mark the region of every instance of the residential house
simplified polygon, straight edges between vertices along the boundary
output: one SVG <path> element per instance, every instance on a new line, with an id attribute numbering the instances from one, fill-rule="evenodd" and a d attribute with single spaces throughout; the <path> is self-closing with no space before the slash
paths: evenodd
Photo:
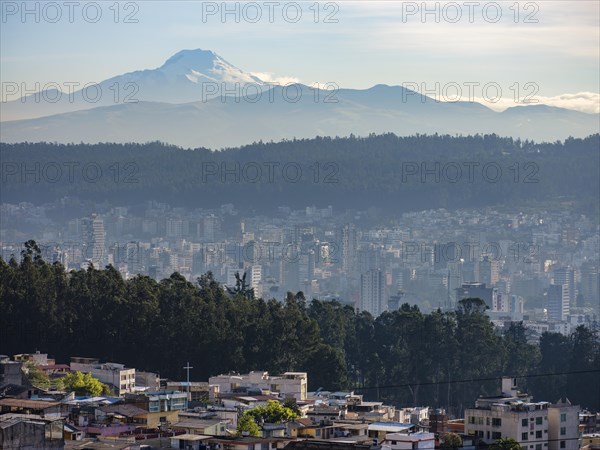
<path id="1" fill-rule="evenodd" d="M 563 450 L 561 449 L 574 450 L 580 447 L 579 417 L 580 407 L 572 404 L 567 398 L 559 400 L 556 404 L 551 404 L 548 409 L 549 435 L 549 450 Z"/>
<path id="2" fill-rule="evenodd" d="M 5 398 L 28 399 L 37 394 L 39 394 L 39 390 L 31 386 L 27 386 L 12 384 L 5 384 L 0 386 L 0 398 Z"/>
<path id="3" fill-rule="evenodd" d="M 285 398 L 294 398 L 299 401 L 307 400 L 307 372 L 287 372 L 278 376 L 270 376 L 268 372 L 258 371 L 254 371 L 244 375 L 236 374 L 227 374 L 211 377 L 209 379 L 209 385 L 213 387 L 210 391 L 210 396 L 233 393 L 240 387 L 254 388 L 275 393 Z"/>
<path id="4" fill-rule="evenodd" d="M 95 418 L 94 422 L 98 424 L 114 423 L 118 422 L 139 427 L 146 426 L 146 417 L 147 411 L 132 404 L 119 403 L 117 404 L 105 406 L 101 406 L 95 409 Z"/>
<path id="5" fill-rule="evenodd" d="M 209 395 L 209 383 L 207 382 L 186 382 L 180 382 L 168 381 L 166 385 L 167 390 L 172 390 L 182 392 L 189 392 L 190 396 L 189 401 L 199 402 L 206 401 Z"/>
<path id="6" fill-rule="evenodd" d="M 210 436 L 205 436 L 194 434 L 189 434 L 184 434 L 178 435 L 170 438 L 171 444 L 171 448 L 176 449 L 199 450 L 207 450 L 211 447 L 206 443 Z"/>
<path id="7" fill-rule="evenodd" d="M 382 442 L 386 437 L 390 433 L 408 433 L 416 430 L 416 426 L 412 424 L 406 424 L 395 422 L 374 422 L 368 424 L 367 434 L 370 438 L 379 440 L 377 442 Z"/>
<path id="8" fill-rule="evenodd" d="M 5 414 L 0 416 L 0 449 L 7 450 L 36 449 L 64 449 L 65 445 L 63 435 L 63 420 L 59 418 L 51 419 L 44 418 L 38 415 Z"/>
<path id="9" fill-rule="evenodd" d="M 73 425 L 64 422 L 63 431 L 63 437 L 65 441 L 79 441 L 84 437 L 85 433 Z"/>
<path id="10" fill-rule="evenodd" d="M 396 417 L 398 422 L 405 423 L 411 423 L 417 425 L 426 421 L 429 419 L 429 407 L 415 407 L 413 408 L 403 408 L 396 411 Z"/>
<path id="11" fill-rule="evenodd" d="M 286 445 L 285 450 L 363 450 L 379 450 L 382 448 L 376 443 L 355 443 L 341 442 L 317 440 L 303 440 L 301 441 L 294 441 Z"/>
<path id="12" fill-rule="evenodd" d="M 3 386 L 7 384 L 23 385 L 25 376 L 22 371 L 22 367 L 23 363 L 15 361 L 10 361 L 8 357 L 4 355 L 0 355 L 0 386 Z"/>
<path id="13" fill-rule="evenodd" d="M 184 431 L 189 434 L 198 435 L 223 436 L 226 435 L 226 429 L 230 422 L 216 418 L 210 419 L 204 419 L 187 414 L 185 415 L 180 415 L 177 422 L 172 423 L 171 428 L 175 430 L 179 430 Z"/>
<path id="14" fill-rule="evenodd" d="M 308 411 L 305 415 L 315 423 L 331 423 L 332 421 L 339 420 L 345 416 L 345 407 L 335 406 L 330 406 L 326 404 L 320 403 L 314 405 L 313 409 Z"/>
<path id="15" fill-rule="evenodd" d="M 49 359 L 47 354 L 39 353 L 41 352 L 37 351 L 32 354 L 19 354 L 13 355 L 13 360 L 24 363 L 26 362 L 30 362 L 36 365 L 46 365 L 55 363 L 54 359 L 51 358 Z"/>
<path id="16" fill-rule="evenodd" d="M 481 397 L 476 401 L 475 408 L 465 409 L 465 434 L 479 437 L 481 441 L 490 444 L 501 438 L 511 438 L 517 441 L 525 450 L 544 450 L 548 447 L 549 431 L 548 413 L 550 402 L 530 402 L 531 398 L 525 394 L 519 394 L 517 390 L 516 379 L 512 378 L 502 378 L 502 392 L 501 396 Z"/>
<path id="17" fill-rule="evenodd" d="M 266 438 L 248 437 L 234 437 L 230 438 L 212 438 L 207 441 L 210 446 L 218 445 L 220 450 L 269 450 L 282 449 L 289 443 L 289 439 Z"/>
<path id="18" fill-rule="evenodd" d="M 600 449 L 600 433 L 594 433 L 590 434 L 585 434 L 582 436 L 581 443 L 581 448 L 585 448 L 587 447 L 591 449 Z"/>
<path id="19" fill-rule="evenodd" d="M 126 394 L 125 399 L 127 403 L 135 403 L 137 406 L 150 412 L 186 411 L 188 407 L 187 393 L 182 392 L 167 390 L 152 391 L 148 390 L 141 393 L 131 394 Z"/>
<path id="20" fill-rule="evenodd" d="M 425 432 L 416 432 L 414 433 L 388 433 L 381 444 L 382 450 L 405 450 L 428 449 L 435 449 L 435 436 L 433 433 Z"/>
<path id="21" fill-rule="evenodd" d="M 45 365 L 41 365 L 37 366 L 38 369 L 45 373 L 50 377 L 55 378 L 63 376 L 70 372 L 70 366 L 66 364 L 47 364 Z"/>
<path id="22" fill-rule="evenodd" d="M 44 418 L 54 418 L 68 415 L 68 406 L 59 402 L 40 400 L 21 399 L 13 398 L 4 398 L 0 400 L 0 413 L 11 413 L 38 414 Z"/>
<path id="23" fill-rule="evenodd" d="M 100 363 L 98 359 L 78 357 L 71 357 L 70 367 L 71 371 L 78 371 L 84 373 L 88 373 L 103 383 L 110 385 L 119 396 L 134 392 L 136 384 L 135 385 L 136 372 L 134 368 L 126 368 L 123 364 L 113 363 Z"/>
<path id="24" fill-rule="evenodd" d="M 150 372 L 145 372 L 136 370 L 135 375 L 135 388 L 145 388 L 149 389 L 156 390 L 160 389 L 160 379 L 158 374 Z"/>
<path id="25" fill-rule="evenodd" d="M 584 410 L 579 413 L 579 417 L 580 431 L 585 434 L 593 434 L 600 431 L 600 413 L 592 413 L 586 410 Z"/>

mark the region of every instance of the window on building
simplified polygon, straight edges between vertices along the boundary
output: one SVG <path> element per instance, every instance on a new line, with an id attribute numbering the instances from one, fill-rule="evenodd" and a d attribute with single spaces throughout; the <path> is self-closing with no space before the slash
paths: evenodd
<path id="1" fill-rule="evenodd" d="M 490 433 L 488 430 L 486 433 L 486 438 L 489 439 L 490 439 Z"/>
<path id="2" fill-rule="evenodd" d="M 537 425 L 541 425 L 543 422 L 543 418 L 541 417 L 537 417 L 536 419 L 536 423 Z"/>
<path id="3" fill-rule="evenodd" d="M 566 422 L 566 418 L 567 414 L 565 413 L 561 413 L 560 418 L 560 422 Z"/>
<path id="4" fill-rule="evenodd" d="M 523 419 L 522 420 L 522 426 L 526 427 L 528 424 L 528 420 L 529 419 L 525 418 Z"/>
<path id="5" fill-rule="evenodd" d="M 526 432 L 521 434 L 523 435 L 522 436 L 521 440 L 523 441 L 527 441 L 528 439 L 528 433 Z"/>
<path id="6" fill-rule="evenodd" d="M 486 425 L 489 426 L 490 424 L 490 417 L 486 417 Z"/>
<path id="7" fill-rule="evenodd" d="M 538 431 L 536 431 L 536 439 L 541 438 L 542 438 L 542 431 L 540 430 Z"/>
<path id="8" fill-rule="evenodd" d="M 501 437 L 502 437 L 500 432 L 492 432 L 492 439 L 495 440 L 501 439 Z"/>
<path id="9" fill-rule="evenodd" d="M 501 418 L 492 418 L 492 426 L 501 426 Z"/>
<path id="10" fill-rule="evenodd" d="M 560 448 L 566 448 L 566 441 L 560 441 Z"/>
<path id="11" fill-rule="evenodd" d="M 561 427 L 560 430 L 560 435 L 562 436 L 566 435 L 566 427 Z"/>
<path id="12" fill-rule="evenodd" d="M 468 421 L 469 424 L 475 424 L 475 417 L 473 416 L 469 416 Z"/>
<path id="13" fill-rule="evenodd" d="M 536 450 L 542 450 L 542 444 L 536 444 Z"/>

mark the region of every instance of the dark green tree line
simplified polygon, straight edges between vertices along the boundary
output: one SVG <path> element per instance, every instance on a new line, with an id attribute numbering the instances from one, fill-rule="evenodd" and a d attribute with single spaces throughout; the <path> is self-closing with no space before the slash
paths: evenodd
<path id="1" fill-rule="evenodd" d="M 0 259 L 0 353 L 11 354 L 40 350 L 68 363 L 70 356 L 87 356 L 124 363 L 138 369 L 159 372 L 161 376 L 183 380 L 183 365 L 189 360 L 194 367 L 193 379 L 206 380 L 209 376 L 231 371 L 267 370 L 272 373 L 291 371 L 308 371 L 310 389 L 353 389 L 365 396 L 398 405 L 426 405 L 446 408 L 458 415 L 481 395 L 490 395 L 499 393 L 499 376 L 518 376 L 521 389 L 531 392 L 537 400 L 555 401 L 566 396 L 574 403 L 595 410 L 600 409 L 600 381 L 600 348 L 598 332 L 579 326 L 570 337 L 546 332 L 538 345 L 528 344 L 523 324 L 514 322 L 500 334 L 489 319 L 479 299 L 464 299 L 456 311 L 425 314 L 416 307 L 406 304 L 396 311 L 384 313 L 377 318 L 336 301 L 307 301 L 302 293 L 289 293 L 284 300 L 254 298 L 241 291 L 227 292 L 209 272 L 193 283 L 176 273 L 158 282 L 144 275 L 125 280 L 113 267 L 66 272 L 59 263 L 51 264 L 44 262 L 34 241 L 26 244 L 21 261 Z"/>
<path id="2" fill-rule="evenodd" d="M 273 143 L 257 143 L 215 152 L 202 148 L 187 150 L 156 142 L 144 144 L 70 144 L 34 143 L 0 144 L 0 155 L 7 168 L 1 182 L 4 203 L 28 201 L 36 204 L 56 201 L 67 196 L 90 201 L 122 205 L 123 199 L 133 206 L 151 199 L 175 206 L 199 207 L 213 208 L 236 199 L 236 208 L 253 210 L 272 210 L 281 203 L 295 208 L 313 204 L 320 206 L 334 205 L 341 210 L 377 207 L 393 213 L 424 208 L 468 208 L 486 205 L 504 205 L 562 200 L 576 202 L 579 209 L 589 215 L 598 216 L 597 194 L 588 187 L 597 185 L 600 178 L 599 159 L 600 134 L 581 139 L 568 138 L 564 142 L 540 143 L 491 135 L 460 136 L 436 135 L 397 136 L 392 134 L 363 137 L 297 139 Z M 30 161 L 38 162 L 40 168 L 49 164 L 62 170 L 62 175 L 21 176 L 22 170 L 35 168 Z M 296 164 L 302 170 L 302 177 L 289 183 L 281 169 L 288 163 Z M 92 183 L 82 175 L 82 168 L 89 164 L 101 169 L 104 174 Z M 260 167 L 261 175 L 248 180 L 241 169 L 247 164 Z M 491 181 L 483 171 L 488 164 L 503 172 Z M 74 160 L 78 164 L 71 174 L 67 168 Z M 221 176 L 226 169 L 238 175 Z M 438 175 L 427 175 L 423 178 L 426 169 Z M 275 168 L 270 175 L 266 163 Z"/>

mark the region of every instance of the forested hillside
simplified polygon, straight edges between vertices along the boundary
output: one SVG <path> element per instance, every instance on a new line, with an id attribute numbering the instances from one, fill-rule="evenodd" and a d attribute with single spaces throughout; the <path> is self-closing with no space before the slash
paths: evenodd
<path id="1" fill-rule="evenodd" d="M 464 208 L 555 201 L 576 202 L 580 210 L 589 215 L 598 215 L 597 187 L 600 176 L 600 135 L 551 143 L 537 143 L 492 135 L 459 137 L 437 135 L 404 137 L 389 134 L 362 138 L 321 138 L 256 144 L 215 152 L 205 149 L 185 150 L 159 143 L 135 144 L 60 145 L 47 143 L 1 144 L 2 170 L 2 202 L 28 201 L 38 204 L 69 196 L 116 205 L 134 205 L 147 200 L 163 201 L 173 206 L 209 208 L 232 202 L 241 209 L 270 210 L 282 205 L 296 207 L 333 205 L 337 210 L 379 208 L 393 214 L 413 209 Z"/>
<path id="2" fill-rule="evenodd" d="M 209 272 L 192 284 L 176 273 L 159 282 L 142 275 L 125 281 L 113 267 L 66 272 L 59 263 L 50 264 L 42 260 L 36 244 L 29 240 L 21 262 L 0 260 L 0 353 L 11 354 L 39 350 L 55 356 L 59 362 L 68 362 L 69 356 L 86 356 L 121 362 L 139 369 L 159 372 L 161 376 L 182 379 L 184 362 L 191 361 L 193 380 L 206 380 L 209 376 L 230 371 L 266 370 L 275 373 L 286 371 L 308 371 L 310 389 L 352 389 L 393 404 L 443 406 L 459 412 L 479 396 L 497 393 L 499 376 L 508 375 L 520 377 L 520 385 L 540 400 L 555 401 L 566 394 L 573 403 L 599 409 L 600 397 L 589 393 L 600 392 L 600 346 L 597 333 L 581 326 L 570 337 L 549 333 L 543 335 L 539 347 L 527 344 L 524 326 L 513 323 L 503 334 L 498 332 L 485 314 L 478 298 L 461 301 L 457 311 L 424 314 L 415 306 L 403 305 L 399 311 L 387 312 L 376 318 L 341 303 L 305 299 L 302 293 L 289 293 L 284 303 L 274 299 L 254 299 L 242 292 L 233 295 L 223 290 Z"/>

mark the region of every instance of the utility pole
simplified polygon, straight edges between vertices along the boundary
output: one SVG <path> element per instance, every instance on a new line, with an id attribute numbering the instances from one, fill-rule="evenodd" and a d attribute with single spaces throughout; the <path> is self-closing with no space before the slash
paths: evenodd
<path id="1" fill-rule="evenodd" d="M 188 361 L 186 366 L 184 368 L 187 372 L 187 392 L 188 402 L 191 401 L 190 386 L 190 369 L 192 369 L 194 368 L 190 366 L 189 361 Z"/>
<path id="2" fill-rule="evenodd" d="M 447 295 L 446 300 L 445 311 L 448 312 L 450 311 L 450 305 L 451 301 L 450 297 L 451 281 L 451 273 L 449 268 L 447 271 Z"/>

